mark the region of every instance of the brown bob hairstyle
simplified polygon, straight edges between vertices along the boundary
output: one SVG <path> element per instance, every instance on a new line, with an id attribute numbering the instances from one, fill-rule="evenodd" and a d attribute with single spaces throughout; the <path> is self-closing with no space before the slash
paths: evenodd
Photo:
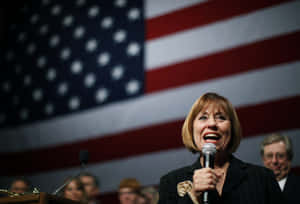
<path id="1" fill-rule="evenodd" d="M 119 185 L 119 191 L 122 188 L 129 188 L 133 190 L 134 192 L 138 192 L 141 188 L 141 184 L 140 183 L 137 179 L 133 178 L 125 178 L 122 180 L 121 181 Z"/>
<path id="2" fill-rule="evenodd" d="M 182 129 L 182 137 L 184 145 L 193 153 L 200 152 L 200 151 L 195 144 L 193 136 L 193 123 L 195 119 L 199 112 L 209 104 L 213 103 L 219 105 L 225 112 L 229 118 L 231 123 L 231 139 L 228 145 L 227 150 L 228 154 L 235 152 L 239 145 L 242 136 L 240 123 L 236 112 L 232 105 L 226 98 L 215 93 L 206 93 L 198 98 L 193 105 L 190 110 L 184 122 Z"/>

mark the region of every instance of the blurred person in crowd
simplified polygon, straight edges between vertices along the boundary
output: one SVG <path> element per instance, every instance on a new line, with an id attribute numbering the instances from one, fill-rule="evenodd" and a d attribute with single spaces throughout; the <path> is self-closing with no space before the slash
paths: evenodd
<path id="1" fill-rule="evenodd" d="M 31 185 L 29 180 L 28 180 L 24 177 L 18 177 L 16 178 L 11 182 L 9 190 L 12 192 L 20 194 L 27 192 L 29 192 L 31 188 Z"/>
<path id="2" fill-rule="evenodd" d="M 261 144 L 260 150 L 262 159 L 264 166 L 270 169 L 274 172 L 276 179 L 285 197 L 288 202 L 286 203 L 300 203 L 300 187 L 299 189 L 300 181 L 300 177 L 295 175 L 296 174 L 291 173 L 291 163 L 294 155 L 292 143 L 289 137 L 285 135 L 282 135 L 278 133 L 274 133 L 266 137 L 265 137 Z"/>
<path id="3" fill-rule="evenodd" d="M 63 197 L 71 200 L 80 202 L 83 204 L 87 204 L 87 197 L 86 193 L 84 189 L 84 185 L 83 184 L 78 177 L 70 177 L 65 180 L 67 183 L 66 187 L 65 185 L 61 192 L 62 196 Z"/>
<path id="4" fill-rule="evenodd" d="M 138 191 L 138 196 L 136 201 L 135 204 L 150 204 L 150 200 L 149 197 L 148 197 L 143 193 L 140 191 L 139 193 Z"/>
<path id="5" fill-rule="evenodd" d="M 149 204 L 157 204 L 158 202 L 159 196 L 158 192 L 156 188 L 152 186 L 150 186 L 142 188 L 141 193 L 145 195 L 148 199 L 149 200 Z"/>
<path id="6" fill-rule="evenodd" d="M 203 203 L 203 195 L 208 192 L 208 203 L 213 204 L 221 203 L 224 204 L 244 204 L 248 203 L 263 204 L 281 204 L 285 203 L 281 194 L 280 189 L 272 171 L 263 167 L 247 163 L 236 158 L 233 154 L 237 149 L 240 143 L 242 133 L 239 120 L 236 112 L 232 105 L 226 98 L 215 93 L 206 93 L 196 100 L 186 118 L 182 128 L 182 138 L 185 145 L 191 152 L 200 154 L 198 158 L 194 164 L 174 170 L 161 177 L 159 189 L 159 204 L 166 204 L 183 203 L 188 204 Z M 214 168 L 204 167 L 204 156 L 201 151 L 203 147 L 207 143 L 213 143 L 209 146 L 216 146 L 216 152 L 214 158 Z"/>
<path id="7" fill-rule="evenodd" d="M 94 175 L 88 172 L 83 172 L 81 173 L 80 173 L 79 177 L 84 186 L 85 191 L 87 195 L 88 203 L 89 204 L 100 204 L 100 202 L 97 198 L 97 195 L 98 197 L 100 191 L 99 188 L 99 183 L 98 178 Z"/>
<path id="8" fill-rule="evenodd" d="M 120 204 L 137 204 L 137 202 L 139 202 L 140 195 L 139 194 L 141 188 L 141 184 L 140 183 L 137 179 L 133 178 L 126 178 L 122 180 L 121 181 L 119 185 L 118 193 Z"/>

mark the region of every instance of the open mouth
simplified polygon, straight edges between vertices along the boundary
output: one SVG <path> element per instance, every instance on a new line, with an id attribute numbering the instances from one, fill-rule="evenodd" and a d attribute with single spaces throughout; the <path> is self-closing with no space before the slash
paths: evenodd
<path id="1" fill-rule="evenodd" d="M 204 136 L 204 138 L 205 142 L 210 143 L 215 143 L 216 142 L 221 138 L 220 135 L 211 133 L 207 134 Z"/>

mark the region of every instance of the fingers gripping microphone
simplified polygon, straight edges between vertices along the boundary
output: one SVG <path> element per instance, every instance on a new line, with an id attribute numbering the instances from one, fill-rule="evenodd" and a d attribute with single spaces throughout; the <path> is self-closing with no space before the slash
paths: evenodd
<path id="1" fill-rule="evenodd" d="M 203 146 L 202 151 L 204 166 L 204 168 L 214 168 L 214 159 L 216 151 L 216 147 L 215 144 L 211 143 L 205 143 Z M 208 204 L 209 202 L 209 194 L 206 190 L 203 194 L 203 202 L 204 204 Z"/>

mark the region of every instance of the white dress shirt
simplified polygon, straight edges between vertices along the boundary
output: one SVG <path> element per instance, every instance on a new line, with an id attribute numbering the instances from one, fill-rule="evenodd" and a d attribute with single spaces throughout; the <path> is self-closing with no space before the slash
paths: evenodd
<path id="1" fill-rule="evenodd" d="M 287 177 L 285 177 L 279 181 L 278 182 L 278 183 L 280 187 L 281 191 L 283 191 L 285 185 L 287 180 Z"/>

